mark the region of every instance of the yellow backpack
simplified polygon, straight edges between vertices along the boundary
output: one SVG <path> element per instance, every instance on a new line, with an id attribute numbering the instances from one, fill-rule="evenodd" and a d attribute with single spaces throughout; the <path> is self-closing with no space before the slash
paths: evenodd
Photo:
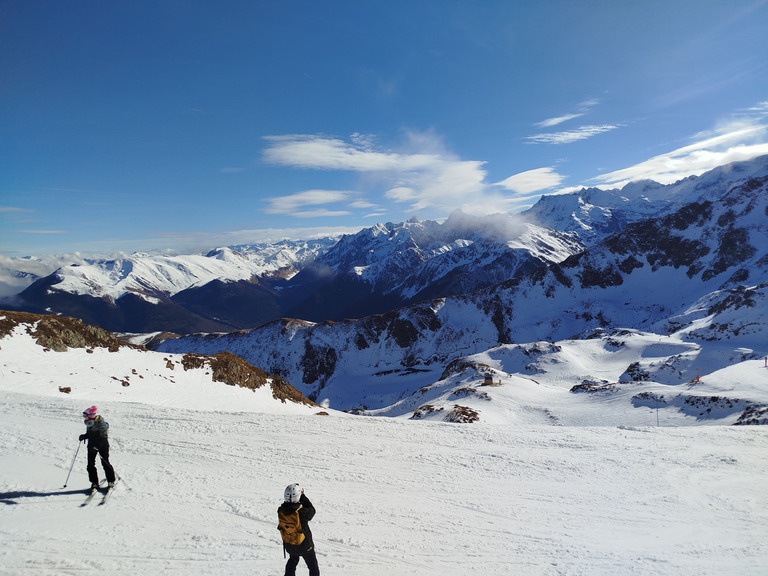
<path id="1" fill-rule="evenodd" d="M 294 512 L 288 513 L 284 512 L 281 507 L 278 511 L 278 517 L 279 523 L 277 527 L 281 534 L 282 540 L 284 544 L 296 546 L 300 545 L 304 541 L 305 537 L 303 532 L 298 512 L 302 508 L 299 506 Z"/>

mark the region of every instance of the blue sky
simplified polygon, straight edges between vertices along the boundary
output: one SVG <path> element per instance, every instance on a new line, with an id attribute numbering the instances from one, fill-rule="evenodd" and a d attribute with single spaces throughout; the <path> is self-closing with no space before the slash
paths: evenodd
<path id="1" fill-rule="evenodd" d="M 652 178 L 666 183 L 732 161 L 768 153 L 768 4 L 767 0 L 559 1 L 385 0 L 381 1 L 252 0 L 201 1 L 1 0 L 0 5 L 0 252 L 4 257 L 66 252 L 165 249 L 203 251 L 222 245 L 307 237 L 336 230 L 352 232 L 379 222 L 443 218 L 456 208 L 472 213 L 519 212 L 543 194 L 585 186 L 618 186 L 631 179 Z"/>

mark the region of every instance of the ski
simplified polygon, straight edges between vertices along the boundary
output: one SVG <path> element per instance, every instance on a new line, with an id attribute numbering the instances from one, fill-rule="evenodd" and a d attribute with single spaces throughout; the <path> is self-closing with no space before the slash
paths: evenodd
<path id="1" fill-rule="evenodd" d="M 99 492 L 99 488 L 93 488 L 89 490 L 88 495 L 85 500 L 80 506 L 83 507 L 87 506 L 98 492 Z M 100 482 L 99 487 L 103 485 L 106 481 L 105 479 L 104 481 Z"/>
<path id="2" fill-rule="evenodd" d="M 108 488 L 101 501 L 99 504 L 100 506 L 106 504 L 115 488 L 119 479 L 120 478 L 117 478 L 112 486 Z"/>

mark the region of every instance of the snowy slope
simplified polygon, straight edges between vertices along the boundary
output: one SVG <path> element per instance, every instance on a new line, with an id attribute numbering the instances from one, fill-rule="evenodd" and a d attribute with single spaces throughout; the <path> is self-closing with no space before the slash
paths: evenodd
<path id="1" fill-rule="evenodd" d="M 368 412 L 369 414 L 449 421 L 462 414 L 475 416 L 480 422 L 580 426 L 601 425 L 614 426 L 641 426 L 658 424 L 670 426 L 752 424 L 768 424 L 768 373 L 764 358 L 756 358 L 753 350 L 720 345 L 703 346 L 677 338 L 625 330 L 598 338 L 501 346 L 455 361 L 438 381 L 385 408 Z M 485 382 L 485 376 L 491 377 L 492 386 Z"/>
<path id="2" fill-rule="evenodd" d="M 6 336 L 0 339 L 0 352 L 3 386 L 5 391 L 59 397 L 65 392 L 69 398 L 94 400 L 111 399 L 134 403 L 168 404 L 182 408 L 203 406 L 212 410 L 236 405 L 243 410 L 257 411 L 266 409 L 275 413 L 309 413 L 318 411 L 318 407 L 309 404 L 276 399 L 272 379 L 264 375 L 263 384 L 255 381 L 253 390 L 215 380 L 216 369 L 210 362 L 195 362 L 193 357 L 152 352 L 136 347 L 109 348 L 97 341 L 74 347 L 70 344 L 65 351 L 55 351 L 48 342 L 37 342 L 40 331 L 32 334 L 38 327 L 38 323 L 21 322 L 13 327 Z M 89 329 L 69 324 L 62 326 L 62 331 L 75 332 Z M 0 311 L 0 323 L 5 323 L 10 313 Z M 234 367 L 233 372 L 243 372 L 248 368 Z"/>
<path id="3" fill-rule="evenodd" d="M 359 416 L 283 404 L 244 389 L 211 383 L 201 372 L 167 368 L 177 357 L 134 349 L 46 351 L 18 329 L 0 342 L 0 575 L 110 574 L 114 576 L 280 574 L 284 563 L 276 527 L 276 510 L 286 483 L 300 482 L 319 511 L 312 523 L 321 570 L 324 574 L 381 576 L 406 575 L 462 576 L 476 572 L 492 575 L 763 575 L 768 567 L 768 493 L 762 488 L 767 471 L 768 427 L 691 426 L 702 421 L 664 413 L 657 428 L 654 409 L 639 406 L 632 424 L 617 426 L 606 416 L 628 408 L 596 394 L 588 401 L 564 390 L 588 363 L 599 363 L 603 376 L 614 378 L 629 357 L 615 363 L 599 338 L 540 350 L 537 370 L 548 366 L 549 381 L 522 387 L 519 376 L 505 376 L 524 353 L 506 346 L 471 359 L 491 367 L 505 385 L 491 389 L 508 413 L 503 423 L 483 421 L 470 425 Z M 108 504 L 81 507 L 87 482 L 83 449 L 75 456 L 78 435 L 84 430 L 79 412 L 95 402 L 110 425 L 111 459 L 122 480 Z M 707 394 L 717 386 L 755 393 L 768 371 L 753 360 L 708 376 Z M 660 342 L 647 334 L 630 334 L 621 353 L 647 359 L 696 351 L 683 341 Z M 556 422 L 530 408 L 535 405 L 563 414 L 572 400 L 571 422 Z M 131 377 L 126 388 L 109 377 L 115 373 Z M 62 488 L 74 457 L 75 466 L 66 488 Z M 62 384 L 72 385 L 70 395 L 57 391 Z"/>
<path id="4" fill-rule="evenodd" d="M 292 320 L 274 322 L 257 330 L 216 335 L 189 336 L 163 342 L 159 349 L 169 352 L 193 351 L 208 354 L 228 350 L 271 372 L 278 372 L 308 396 L 338 409 L 383 409 L 438 381 L 453 362 L 500 346 L 543 342 L 561 347 L 573 338 L 589 339 L 600 336 L 604 347 L 624 346 L 626 327 L 645 325 L 658 331 L 645 330 L 652 341 L 665 341 L 670 333 L 681 349 L 696 349 L 686 355 L 676 348 L 665 354 L 654 354 L 661 364 L 674 366 L 675 385 L 730 365 L 736 360 L 759 359 L 768 353 L 768 285 L 744 289 L 720 290 L 701 300 L 684 293 L 672 296 L 662 290 L 679 282 L 680 270 L 655 276 L 636 276 L 612 291 L 590 289 L 581 293 L 574 288 L 571 299 L 549 297 L 546 290 L 536 284 L 511 287 L 495 299 L 459 298 L 444 299 L 355 321 L 317 324 Z M 617 378 L 642 357 L 616 353 L 612 362 L 621 362 L 620 370 L 611 372 L 610 379 Z M 531 358 L 504 371 L 535 377 Z M 586 368 L 570 386 L 595 375 Z M 471 378 L 483 379 L 479 372 Z"/>

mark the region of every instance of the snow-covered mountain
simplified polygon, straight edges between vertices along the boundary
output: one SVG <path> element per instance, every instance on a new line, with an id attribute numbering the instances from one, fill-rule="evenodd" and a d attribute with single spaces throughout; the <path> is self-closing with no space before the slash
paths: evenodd
<path id="1" fill-rule="evenodd" d="M 567 194 L 543 196 L 534 206 L 520 214 L 522 218 L 556 230 L 576 232 L 585 244 L 591 245 L 625 228 L 627 224 L 665 215 L 678 210 L 683 206 L 712 195 L 712 191 L 719 191 L 765 175 L 768 157 L 761 157 L 748 161 L 734 163 L 718 167 L 700 176 L 691 176 L 671 185 L 664 185 L 648 180 L 631 182 L 621 189 L 604 190 L 597 188 L 587 188 Z"/>
<path id="2" fill-rule="evenodd" d="M 549 264 L 561 262 L 640 221 L 663 218 L 700 199 L 718 197 L 723 191 L 758 179 L 767 172 L 768 156 L 751 161 L 732 164 L 669 186 L 647 181 L 632 183 L 619 190 L 584 189 L 576 193 L 543 197 L 533 208 L 519 215 L 501 214 L 479 218 L 455 212 L 443 223 L 413 219 L 407 222 L 379 224 L 353 235 L 312 241 L 227 247 L 202 255 L 135 254 L 100 260 L 85 260 L 81 257 L 43 278 L 36 275 L 52 265 L 50 259 L 2 259 L 0 278 L 5 278 L 5 288 L 37 280 L 6 303 L 6 308 L 73 315 L 111 330 L 128 332 L 169 331 L 183 333 L 251 328 L 285 316 L 317 321 L 364 317 L 433 298 L 466 294 L 518 277 Z"/>
<path id="3" fill-rule="evenodd" d="M 286 288 L 286 293 L 297 292 L 300 296 L 292 298 L 299 303 L 288 310 L 287 316 L 316 321 L 361 317 L 436 297 L 467 293 L 490 286 L 551 262 L 559 262 L 585 248 L 576 234 L 557 231 L 521 221 L 516 216 L 500 214 L 483 217 L 473 217 L 456 211 L 443 223 L 414 219 L 398 224 L 380 224 L 353 235 L 344 236 L 327 252 L 300 272 Z"/>
<path id="4" fill-rule="evenodd" d="M 359 318 L 434 298 L 471 293 L 566 261 L 571 257 L 617 233 L 615 242 L 624 242 L 623 232 L 630 227 L 660 227 L 659 234 L 666 234 L 670 216 L 695 201 L 707 202 L 749 182 L 759 182 L 767 171 L 768 156 L 751 161 L 732 164 L 669 186 L 648 182 L 632 183 L 619 190 L 584 189 L 577 193 L 544 197 L 538 204 L 524 214 L 474 217 L 456 212 L 444 223 L 413 220 L 399 224 L 385 223 L 336 239 L 221 248 L 204 255 L 179 255 L 137 254 L 113 259 L 79 262 L 60 267 L 55 273 L 39 279 L 4 306 L 12 309 L 73 315 L 114 331 L 141 332 L 166 330 L 181 333 L 252 328 L 283 316 L 315 321 Z M 20 283 L 23 270 L 13 271 L 5 258 L 5 277 L 11 275 Z M 725 253 L 729 242 L 739 244 L 738 236 L 726 241 Z M 686 252 L 691 245 L 683 243 L 679 252 Z M 584 273 L 595 277 L 594 269 Z M 621 265 L 632 266 L 631 259 Z"/>
<path id="5" fill-rule="evenodd" d="M 221 248 L 204 255 L 162 255 L 136 254 L 115 259 L 84 262 L 60 267 L 56 272 L 33 283 L 7 304 L 10 308 L 40 313 L 45 311 L 72 315 L 114 331 L 141 332 L 162 330 L 185 333 L 192 331 L 220 331 L 253 327 L 284 316 L 323 320 L 363 316 L 433 297 L 470 292 L 510 278 L 551 261 L 560 261 L 584 248 L 576 235 L 517 221 L 511 214 L 474 219 L 457 212 L 444 223 L 412 221 L 399 224 L 380 224 L 353 235 L 312 241 Z"/>
<path id="6" fill-rule="evenodd" d="M 764 357 L 768 332 L 768 170 L 720 188 L 708 188 L 709 193 L 665 216 L 633 223 L 583 252 L 475 293 L 435 300 L 353 321 L 320 324 L 295 320 L 281 320 L 252 331 L 218 335 L 190 336 L 161 343 L 160 350 L 211 352 L 227 349 L 286 378 L 311 398 L 344 409 L 384 410 L 416 393 L 427 405 L 455 389 L 462 376 L 448 367 L 465 365 L 463 359 L 503 346 L 514 348 L 521 345 L 546 350 L 570 339 L 601 339 L 603 347 L 621 350 L 634 348 L 623 333 L 651 333 L 678 343 L 650 357 L 663 385 L 687 383 L 703 373 L 726 369 L 733 362 Z M 607 386 L 649 371 L 647 357 L 625 353 L 626 364 L 597 376 L 599 369 L 586 366 L 572 378 Z M 539 369 L 530 358 L 523 363 L 499 364 L 501 371 L 535 379 Z M 560 362 L 554 352 L 542 361 Z M 468 379 L 482 380 L 481 369 Z"/>
<path id="7" fill-rule="evenodd" d="M 206 254 L 178 255 L 138 253 L 106 259 L 82 259 L 63 265 L 47 276 L 38 279 L 17 295 L 4 301 L 7 308 L 40 313 L 51 312 L 75 316 L 110 330 L 136 332 L 162 330 L 185 332 L 192 330 L 222 330 L 245 325 L 254 326 L 274 318 L 278 310 L 276 289 L 335 243 L 337 239 L 331 237 L 304 241 L 284 241 L 273 244 L 240 245 L 215 249 Z M 50 263 L 50 257 L 36 264 L 36 259 L 6 259 L 3 263 L 7 267 L 4 276 L 19 275 L 19 271 L 34 266 L 39 269 Z M 236 307 L 241 323 L 233 322 L 227 314 L 227 306 Z M 204 305 L 211 298 L 214 304 Z M 229 303 L 233 299 L 238 299 L 239 303 Z"/>

